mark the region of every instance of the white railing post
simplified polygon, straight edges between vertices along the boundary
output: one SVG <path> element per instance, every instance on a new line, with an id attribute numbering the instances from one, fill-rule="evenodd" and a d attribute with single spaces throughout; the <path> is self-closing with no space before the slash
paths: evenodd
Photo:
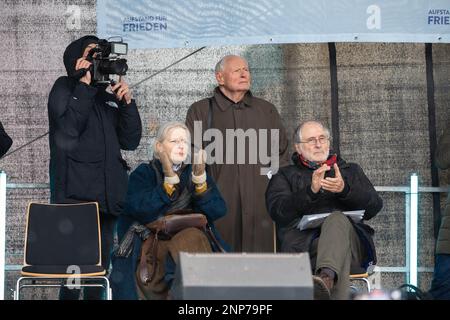
<path id="1" fill-rule="evenodd" d="M 409 269 L 409 279 L 408 283 L 417 286 L 417 280 L 418 252 L 418 195 L 419 191 L 418 184 L 418 177 L 416 173 L 411 174 L 410 197 L 410 218 L 409 220 L 410 226 L 409 230 L 410 234 L 410 242 L 409 253 L 410 253 L 408 269 Z"/>
<path id="2" fill-rule="evenodd" d="M 6 248 L 5 244 L 6 240 L 5 228 L 6 222 L 6 173 L 0 170 L 0 300 L 4 300 L 5 278 L 5 250 Z"/>

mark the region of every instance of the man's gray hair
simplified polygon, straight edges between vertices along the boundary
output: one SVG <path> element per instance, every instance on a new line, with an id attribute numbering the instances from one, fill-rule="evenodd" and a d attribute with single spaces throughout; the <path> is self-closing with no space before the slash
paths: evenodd
<path id="1" fill-rule="evenodd" d="M 224 70 L 224 68 L 226 61 L 227 60 L 232 57 L 238 57 L 246 61 L 248 65 L 248 63 L 247 61 L 244 57 L 237 55 L 227 55 L 223 57 L 217 62 L 217 63 L 215 67 L 215 73 L 216 73 L 220 72 Z"/>
<path id="2" fill-rule="evenodd" d="M 171 129 L 180 128 L 186 130 L 188 142 L 190 141 L 190 134 L 189 130 L 185 124 L 181 122 L 177 122 L 173 121 L 174 122 L 169 122 L 164 124 L 159 128 L 152 147 L 153 151 L 153 157 L 157 159 L 159 159 L 159 157 L 158 153 L 156 149 L 156 143 L 158 142 L 162 143 L 167 137 L 167 136 Z"/>
<path id="3" fill-rule="evenodd" d="M 295 130 L 293 139 L 295 143 L 300 143 L 302 140 L 301 131 L 304 126 L 305 125 L 309 123 L 315 123 L 321 126 L 325 132 L 328 138 L 331 138 L 330 133 L 330 131 L 322 122 L 314 120 L 310 120 L 300 123 L 300 124 Z"/>

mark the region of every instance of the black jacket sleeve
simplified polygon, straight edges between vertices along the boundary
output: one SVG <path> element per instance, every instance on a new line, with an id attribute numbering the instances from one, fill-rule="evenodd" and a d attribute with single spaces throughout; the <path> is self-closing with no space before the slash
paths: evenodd
<path id="1" fill-rule="evenodd" d="M 310 185 L 305 185 L 305 187 L 301 188 L 296 192 L 292 191 L 291 185 L 285 171 L 282 170 L 275 174 L 270 181 L 266 191 L 266 206 L 273 220 L 281 227 L 288 225 L 294 220 L 301 217 L 304 214 L 313 212 L 317 202 L 318 198 L 314 195 L 310 189 Z"/>
<path id="2" fill-rule="evenodd" d="M 346 168 L 340 170 L 346 185 L 344 191 L 339 194 L 321 193 L 315 194 L 311 191 L 310 182 L 310 177 L 302 176 L 303 182 L 307 178 L 307 182 L 299 184 L 298 188 L 294 191 L 291 185 L 290 177 L 293 178 L 293 173 L 288 171 L 290 169 L 281 169 L 270 181 L 266 193 L 266 206 L 273 220 L 281 227 L 287 226 L 297 219 L 306 214 L 321 212 L 329 212 L 333 210 L 365 210 L 364 219 L 368 220 L 376 215 L 381 209 L 383 205 L 382 200 L 367 177 L 359 166 L 353 163 Z"/>
<path id="3" fill-rule="evenodd" d="M 12 140 L 5 131 L 3 126 L 1 122 L 0 123 L 0 158 L 4 156 L 11 146 L 13 142 Z"/>
<path id="4" fill-rule="evenodd" d="M 60 77 L 55 83 L 49 95 L 48 110 L 50 125 L 53 125 L 58 134 L 64 134 L 65 137 L 78 138 L 82 134 L 86 127 L 90 112 L 95 103 L 95 96 L 97 92 L 97 89 L 80 82 L 76 83 L 74 88 L 70 83 L 71 80 L 66 77 Z"/>
<path id="5" fill-rule="evenodd" d="M 383 203 L 377 192 L 359 165 L 353 163 L 351 165 L 350 174 L 348 176 L 344 174 L 345 183 L 350 188 L 344 197 L 337 197 L 338 200 L 343 203 L 346 207 L 360 209 L 365 209 L 364 219 L 368 220 L 376 215 L 380 211 L 383 206 Z"/>
<path id="6" fill-rule="evenodd" d="M 135 150 L 138 146 L 140 142 L 142 131 L 142 125 L 141 120 L 136 104 L 134 100 L 128 105 L 124 104 L 119 104 L 119 116 L 118 137 L 121 149 L 126 150 Z"/>

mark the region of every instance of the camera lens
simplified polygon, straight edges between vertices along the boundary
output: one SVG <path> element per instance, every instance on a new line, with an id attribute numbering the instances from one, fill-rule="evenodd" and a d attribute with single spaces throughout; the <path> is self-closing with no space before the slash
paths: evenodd
<path id="1" fill-rule="evenodd" d="M 128 69 L 128 66 L 126 62 L 126 59 L 118 59 L 116 60 L 102 60 L 99 65 L 99 71 L 103 74 L 108 74 L 125 75 Z"/>

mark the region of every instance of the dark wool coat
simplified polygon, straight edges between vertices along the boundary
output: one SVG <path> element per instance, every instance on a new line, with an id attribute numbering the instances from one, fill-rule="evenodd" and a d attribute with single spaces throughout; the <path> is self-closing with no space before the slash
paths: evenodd
<path id="1" fill-rule="evenodd" d="M 162 182 L 158 183 L 158 178 L 154 169 L 151 164 L 141 164 L 130 176 L 129 185 L 126 200 L 125 210 L 118 220 L 117 227 L 118 239 L 120 243 L 128 230 L 133 223 L 137 221 L 141 224 L 147 224 L 165 215 L 171 204 L 175 199 L 171 199 L 164 190 Z M 193 196 L 189 207 L 196 212 L 200 212 L 205 214 L 215 236 L 225 249 L 229 249 L 215 228 L 213 221 L 226 215 L 226 206 L 214 182 L 208 175 L 207 180 L 208 189 L 203 193 L 199 195 L 195 194 L 194 186 L 191 180 L 191 176 L 192 170 L 191 165 L 187 165 L 180 175 L 179 191 L 187 187 Z M 137 262 L 140 256 L 142 241 L 136 233 L 133 240 L 133 249 L 129 257 L 118 257 L 113 254 L 112 261 L 113 267 L 111 277 L 111 282 L 114 299 L 137 299 L 135 274 L 137 266 Z M 163 175 L 161 165 L 158 160 L 154 160 L 160 175 Z"/>
<path id="2" fill-rule="evenodd" d="M 50 93 L 48 104 L 50 156 L 50 187 L 52 203 L 69 203 L 87 201 L 98 201 L 101 211 L 116 215 L 120 214 L 127 188 L 127 173 L 128 167 L 119 150 L 135 150 L 139 144 L 141 136 L 141 120 L 134 100 L 128 105 L 116 99 L 114 95 L 107 93 L 104 87 L 95 87 L 87 85 L 72 77 L 63 76 L 57 79 Z M 65 52 L 64 60 L 68 75 L 73 73 L 74 63 L 82 54 L 88 40 L 95 37 L 84 37 L 70 44 Z"/>
<path id="3" fill-rule="evenodd" d="M 444 211 L 441 217 L 441 224 L 438 237 L 436 251 L 437 254 L 450 254 L 450 193 L 447 197 L 447 199 Z M 450 169 L 450 128 L 447 127 L 440 138 L 437 148 L 436 155 L 436 162 L 437 166 L 441 169 Z"/>
<path id="4" fill-rule="evenodd" d="M 319 233 L 319 229 L 307 229 L 299 232 L 296 227 L 302 216 L 307 214 L 326 213 L 336 210 L 345 211 L 360 210 L 365 209 L 364 220 L 368 220 L 375 216 L 381 209 L 383 204 L 381 199 L 359 165 L 346 162 L 338 156 L 338 165 L 346 186 L 341 194 L 334 194 L 326 191 L 315 194 L 311 191 L 311 181 L 313 170 L 304 166 L 298 159 L 298 154 L 294 153 L 292 159 L 295 164 L 283 168 L 271 179 L 266 194 L 267 207 L 271 216 L 276 223 L 278 230 L 277 234 L 281 243 L 282 251 L 308 252 L 310 248 L 311 242 Z M 353 224 L 368 251 L 368 256 L 364 264 L 376 263 L 375 249 L 372 241 L 373 229 L 362 223 Z M 294 242 L 296 247 L 292 248 Z"/>
<path id="5" fill-rule="evenodd" d="M 227 156 L 230 157 L 230 150 L 224 149 L 222 164 L 218 163 L 211 164 L 208 169 L 226 202 L 228 210 L 227 215 L 216 223 L 217 227 L 227 243 L 235 250 L 241 250 L 247 252 L 273 252 L 273 224 L 265 208 L 264 196 L 269 180 L 266 175 L 261 175 L 261 169 L 271 165 L 261 164 L 261 159 L 255 152 L 261 152 L 260 144 L 267 147 L 268 152 L 262 152 L 266 155 L 270 154 L 270 129 L 279 129 L 279 150 L 275 151 L 279 156 L 280 167 L 288 164 L 288 140 L 278 112 L 274 105 L 262 99 L 256 98 L 249 91 L 240 103 L 236 104 L 223 95 L 220 90 L 216 87 L 212 100 L 211 128 L 219 129 L 224 138 L 224 147 L 225 145 L 226 129 L 241 129 L 245 132 L 249 129 L 267 129 L 267 138 L 257 134 L 257 139 L 253 143 L 245 142 L 246 158 L 245 164 L 237 164 L 236 155 L 236 143 L 233 149 L 234 153 L 233 164 L 227 164 Z M 186 123 L 194 140 L 194 121 L 202 121 L 203 132 L 208 128 L 209 106 L 209 99 L 204 99 L 193 104 L 188 111 Z M 250 165 L 249 148 L 258 146 L 251 155 L 258 158 Z"/>

